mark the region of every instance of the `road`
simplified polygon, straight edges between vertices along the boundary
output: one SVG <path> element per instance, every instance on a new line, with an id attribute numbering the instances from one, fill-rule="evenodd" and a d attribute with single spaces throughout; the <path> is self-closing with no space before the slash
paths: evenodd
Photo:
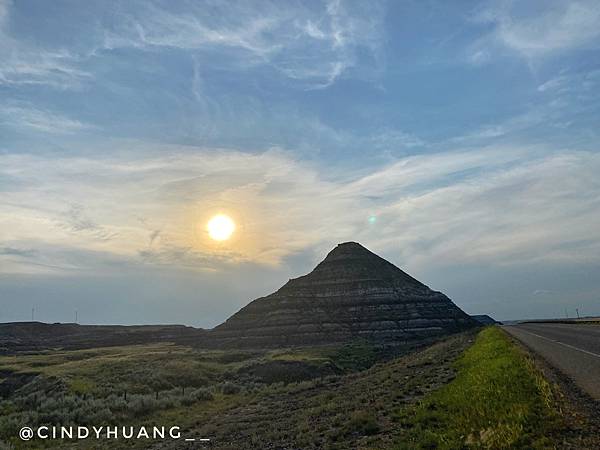
<path id="1" fill-rule="evenodd" d="M 503 326 L 503 329 L 515 337 L 563 373 L 569 377 L 583 390 L 595 399 L 600 401 L 600 325 L 572 324 L 532 323 L 509 326 Z"/>

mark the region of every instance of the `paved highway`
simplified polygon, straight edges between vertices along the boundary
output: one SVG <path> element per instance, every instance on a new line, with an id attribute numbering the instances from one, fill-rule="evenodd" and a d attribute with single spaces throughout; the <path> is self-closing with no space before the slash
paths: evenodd
<path id="1" fill-rule="evenodd" d="M 533 323 L 502 327 L 508 332 L 541 356 L 564 374 L 568 376 L 581 388 L 597 400 L 600 400 L 600 325 L 572 324 Z"/>

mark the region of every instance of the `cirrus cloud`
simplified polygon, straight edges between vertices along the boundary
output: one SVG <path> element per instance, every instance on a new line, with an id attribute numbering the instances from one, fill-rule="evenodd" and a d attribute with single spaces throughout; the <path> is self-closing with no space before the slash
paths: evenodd
<path id="1" fill-rule="evenodd" d="M 600 158 L 595 153 L 567 150 L 548 153 L 535 148 L 492 148 L 475 151 L 449 152 L 403 158 L 350 179 L 326 180 L 317 168 L 294 159 L 289 153 L 276 149 L 257 154 L 205 149 L 183 152 L 173 147 L 168 156 L 127 158 L 50 158 L 28 155 L 2 155 L 2 174 L 19 181 L 19 189 L 5 193 L 0 208 L 5 248 L 31 247 L 42 239 L 46 246 L 105 252 L 138 263 L 157 263 L 192 268 L 211 269 L 211 255 L 216 264 L 248 262 L 273 265 L 308 247 L 324 251 L 338 241 L 357 240 L 395 254 L 410 265 L 485 263 L 498 265 L 564 261 L 597 261 L 600 238 L 600 186 L 595 175 L 600 168 Z M 216 245 L 207 238 L 203 225 L 211 214 L 224 210 L 235 218 L 240 231 L 231 244 Z M 375 224 L 368 221 L 370 216 L 377 216 Z"/>

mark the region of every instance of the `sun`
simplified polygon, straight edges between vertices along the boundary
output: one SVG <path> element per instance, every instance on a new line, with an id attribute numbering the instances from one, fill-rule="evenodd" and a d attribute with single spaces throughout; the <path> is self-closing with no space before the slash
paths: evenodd
<path id="1" fill-rule="evenodd" d="M 207 224 L 207 228 L 210 238 L 217 241 L 224 241 L 229 239 L 232 235 L 235 230 L 235 224 L 233 220 L 228 216 L 223 214 L 218 214 L 210 219 Z"/>

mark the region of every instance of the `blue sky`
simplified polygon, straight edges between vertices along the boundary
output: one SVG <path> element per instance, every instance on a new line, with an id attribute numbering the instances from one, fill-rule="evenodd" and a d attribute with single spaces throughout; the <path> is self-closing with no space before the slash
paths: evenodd
<path id="1" fill-rule="evenodd" d="M 34 306 L 41 321 L 72 321 L 75 308 L 84 323 L 179 323 L 212 327 L 252 299 L 271 292 L 288 279 L 309 271 L 338 241 L 357 240 L 450 297 L 469 313 L 490 313 L 502 319 L 583 313 L 600 314 L 600 156 L 598 152 L 600 107 L 600 1 L 547 1 L 241 2 L 197 1 L 141 2 L 0 0 L 0 321 L 26 320 Z M 207 238 L 204 223 L 215 213 L 228 213 L 239 225 L 232 240 L 218 244 Z"/>

